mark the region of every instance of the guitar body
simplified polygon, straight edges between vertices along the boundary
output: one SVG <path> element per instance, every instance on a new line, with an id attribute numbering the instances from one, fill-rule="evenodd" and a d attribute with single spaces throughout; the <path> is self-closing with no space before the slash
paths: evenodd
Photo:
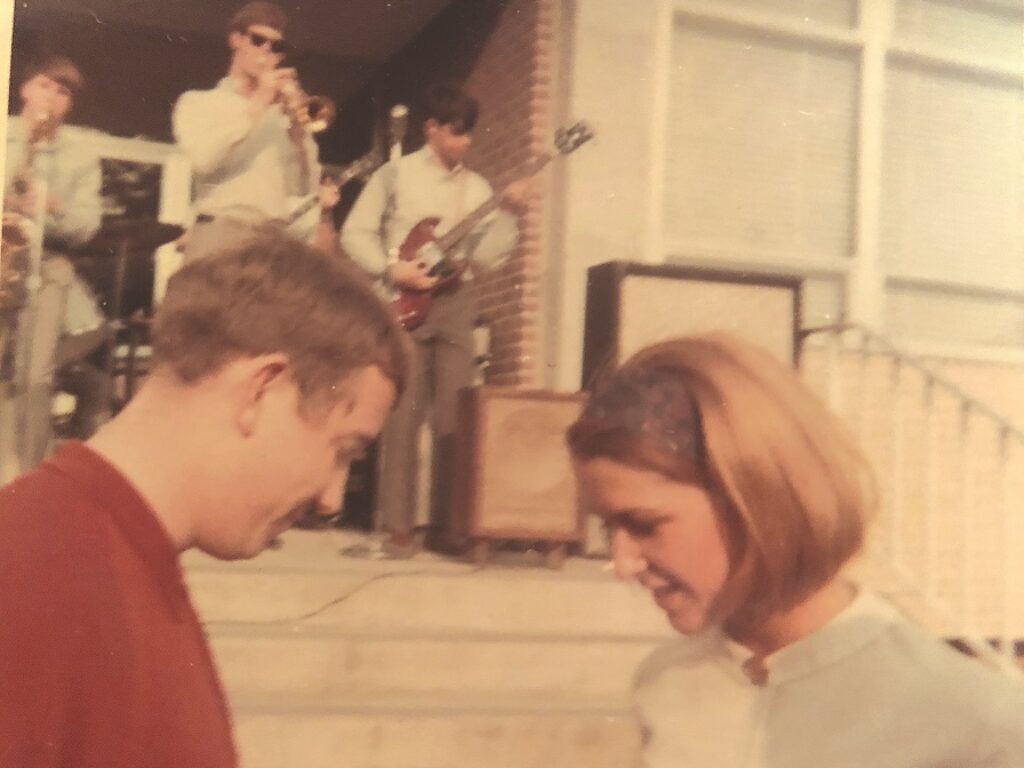
<path id="1" fill-rule="evenodd" d="M 400 289 L 392 304 L 396 317 L 407 330 L 412 331 L 422 326 L 431 308 L 434 294 L 458 280 L 468 266 L 468 258 L 454 259 L 449 254 L 454 253 L 459 242 L 471 232 L 485 217 L 498 208 L 502 193 L 495 193 L 438 238 L 434 231 L 440 220 L 436 217 L 424 218 L 412 228 L 399 248 L 398 259 L 405 261 L 420 261 L 429 275 L 440 279 L 430 290 Z M 593 133 L 585 123 L 579 122 L 566 129 L 559 129 L 555 135 L 555 143 L 560 155 L 569 155 L 593 137 Z M 549 153 L 545 153 L 527 163 L 521 178 L 527 178 L 539 172 L 554 156 Z"/>
<path id="2" fill-rule="evenodd" d="M 392 308 L 399 321 L 408 331 L 413 331 L 423 325 L 431 309 L 433 301 L 433 293 L 458 279 L 463 270 L 459 268 L 453 268 L 451 272 L 444 274 L 432 290 L 399 289 L 398 295 L 392 302 Z M 443 252 L 435 247 L 436 240 L 435 229 L 440 221 L 439 217 L 429 217 L 421 220 L 412 228 L 398 250 L 398 259 L 405 261 L 420 261 L 430 270 L 446 263 Z"/>
<path id="3" fill-rule="evenodd" d="M 392 309 L 400 323 L 407 331 L 411 332 L 422 326 L 426 319 L 432 306 L 433 297 L 430 291 L 416 291 L 408 289 L 401 289 L 398 296 L 392 300 Z"/>

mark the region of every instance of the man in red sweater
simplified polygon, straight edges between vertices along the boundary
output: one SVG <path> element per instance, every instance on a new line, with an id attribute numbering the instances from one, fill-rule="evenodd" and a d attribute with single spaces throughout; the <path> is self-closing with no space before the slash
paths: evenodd
<path id="1" fill-rule="evenodd" d="M 358 271 L 283 236 L 265 233 L 230 250 L 189 264 L 172 278 L 153 328 L 155 368 L 132 402 L 87 443 L 67 443 L 38 469 L 0 490 L 0 768 L 220 768 L 237 764 L 228 710 L 204 635 L 184 585 L 178 555 L 192 546 L 223 559 L 252 557 L 310 509 L 332 513 L 339 508 L 349 465 L 377 435 L 405 380 L 406 360 L 402 331 Z"/>

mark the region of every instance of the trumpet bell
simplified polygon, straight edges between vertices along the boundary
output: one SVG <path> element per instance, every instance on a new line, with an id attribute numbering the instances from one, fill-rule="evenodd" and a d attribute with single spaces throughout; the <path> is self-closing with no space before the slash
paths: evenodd
<path id="1" fill-rule="evenodd" d="M 303 110 L 305 117 L 304 123 L 309 131 L 313 133 L 323 132 L 332 126 L 336 120 L 337 108 L 333 100 L 325 96 L 310 96 L 305 103 Z"/>

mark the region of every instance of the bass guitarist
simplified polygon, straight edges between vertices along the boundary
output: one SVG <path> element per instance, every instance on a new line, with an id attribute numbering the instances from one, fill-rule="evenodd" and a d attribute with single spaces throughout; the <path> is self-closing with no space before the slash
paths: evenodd
<path id="1" fill-rule="evenodd" d="M 416 522 L 419 429 L 428 417 L 432 420 L 434 440 L 431 480 L 431 526 L 438 526 L 449 507 L 457 392 L 474 382 L 473 328 L 476 315 L 471 272 L 495 268 L 512 251 L 518 237 L 518 215 L 524 211 L 529 190 L 525 181 L 512 184 L 501 193 L 501 207 L 466 235 L 458 247 L 472 266 L 458 279 L 441 283 L 424 261 L 398 259 L 398 248 L 412 229 L 424 219 L 439 218 L 435 233 L 443 233 L 493 195 L 490 183 L 463 165 L 479 115 L 478 101 L 454 83 L 439 83 L 427 88 L 421 101 L 425 146 L 382 167 L 371 177 L 347 218 L 341 232 L 341 248 L 389 293 L 397 290 L 436 291 L 430 315 L 411 333 L 415 343 L 414 375 L 384 433 L 378 478 L 377 527 L 391 535 L 386 546 L 392 556 L 412 555 L 422 545 L 426 530 Z"/>

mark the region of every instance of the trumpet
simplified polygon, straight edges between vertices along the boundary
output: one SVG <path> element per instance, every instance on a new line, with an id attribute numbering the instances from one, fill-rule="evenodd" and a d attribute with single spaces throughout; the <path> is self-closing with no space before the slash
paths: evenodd
<path id="1" fill-rule="evenodd" d="M 338 110 L 333 100 L 328 97 L 320 95 L 308 95 L 297 81 L 291 79 L 281 88 L 282 102 L 283 108 L 291 120 L 305 128 L 311 133 L 315 134 L 325 131 L 334 124 Z"/>

